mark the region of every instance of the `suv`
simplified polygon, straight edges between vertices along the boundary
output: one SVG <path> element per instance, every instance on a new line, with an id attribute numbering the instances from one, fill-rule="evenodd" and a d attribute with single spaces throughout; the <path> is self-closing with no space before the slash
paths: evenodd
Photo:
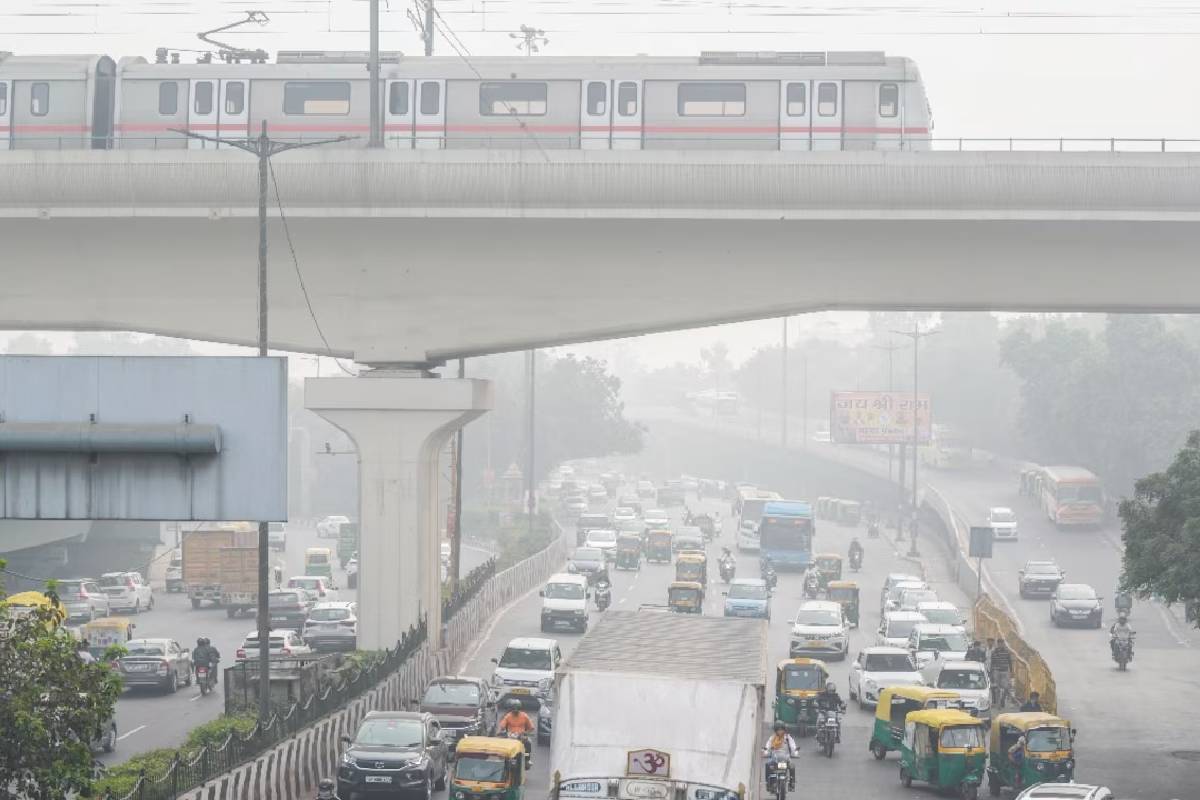
<path id="1" fill-rule="evenodd" d="M 540 630 L 545 632 L 561 625 L 586 633 L 588 625 L 587 601 L 589 596 L 587 578 L 578 574 L 560 573 L 551 576 L 546 586 L 539 594 L 542 599 L 541 619 Z"/>
<path id="2" fill-rule="evenodd" d="M 431 713 L 394 711 L 369 711 L 361 722 L 354 737 L 345 736 L 341 738 L 345 744 L 337 774 L 337 792 L 340 797 L 348 798 L 376 794 L 392 797 L 407 793 L 424 798 L 432 797 L 434 788 L 440 790 L 446 788 L 448 768 L 448 749 L 437 719 Z"/>
<path id="3" fill-rule="evenodd" d="M 1065 579 L 1065 574 L 1054 561 L 1027 561 L 1024 567 L 1019 572 L 1019 591 L 1021 598 L 1027 598 L 1035 596 L 1051 596 L 1057 588 Z"/>
<path id="4" fill-rule="evenodd" d="M 844 659 L 848 651 L 848 631 L 841 605 L 833 601 L 812 600 L 802 604 L 792 622 L 789 651 L 791 657 L 807 654 L 822 658 Z"/>
<path id="5" fill-rule="evenodd" d="M 555 673 L 562 661 L 561 651 L 556 640 L 543 638 L 518 638 L 510 641 L 501 657 L 492 661 L 497 665 L 492 677 L 492 684 L 500 702 L 515 699 L 521 702 L 523 707 L 535 710 L 540 706 L 541 699 L 547 697 L 552 690 Z"/>
<path id="6" fill-rule="evenodd" d="M 308 594 L 304 589 L 297 588 L 273 591 L 268 594 L 268 606 L 271 625 L 282 628 L 301 629 L 308 618 L 312 603 Z"/>
<path id="7" fill-rule="evenodd" d="M 68 622 L 75 620 L 91 621 L 99 617 L 106 617 L 110 615 L 110 599 L 92 579 L 71 579 L 58 581 L 57 590 L 60 598 L 66 610 Z"/>
<path id="8" fill-rule="evenodd" d="M 308 646 L 296 631 L 271 629 L 269 633 L 269 655 L 274 656 L 295 656 L 308 655 L 312 654 L 312 648 Z M 258 630 L 254 630 L 247 634 L 242 643 L 235 653 L 237 661 L 255 660 L 258 656 L 259 650 Z"/>
<path id="9" fill-rule="evenodd" d="M 97 584 L 108 596 L 110 610 L 128 610 L 135 614 L 152 609 L 154 604 L 152 589 L 145 581 L 139 572 L 113 572 L 102 575 Z"/>
<path id="10" fill-rule="evenodd" d="M 918 666 L 922 668 L 935 659 L 963 661 L 969 643 L 963 627 L 932 623 L 917 623 L 910 632 L 907 648 L 913 656 Z"/>
<path id="11" fill-rule="evenodd" d="M 433 714 L 441 726 L 447 743 L 453 749 L 458 739 L 467 736 L 487 736 L 494 730 L 497 720 L 497 709 L 490 690 L 485 681 L 479 678 L 460 676 L 442 676 L 433 679 L 426 688 L 419 705 L 420 711 Z"/>
<path id="12" fill-rule="evenodd" d="M 987 716 L 990 710 L 991 696 L 991 685 L 986 666 L 975 661 L 954 661 L 937 659 L 928 663 L 922 670 L 922 675 L 927 686 L 957 692 L 960 696 L 965 709 L 978 716 Z"/>
<path id="13" fill-rule="evenodd" d="M 357 604 L 353 602 L 344 602 L 333 601 L 319 603 L 313 607 L 303 627 L 303 639 L 316 651 L 330 650 L 351 651 L 356 650 L 357 636 Z"/>
<path id="14" fill-rule="evenodd" d="M 322 576 L 303 575 L 305 576 L 294 576 L 288 579 L 286 588 L 306 591 L 312 600 L 317 603 L 330 602 L 338 599 L 337 591 L 331 588 L 329 580 Z"/>

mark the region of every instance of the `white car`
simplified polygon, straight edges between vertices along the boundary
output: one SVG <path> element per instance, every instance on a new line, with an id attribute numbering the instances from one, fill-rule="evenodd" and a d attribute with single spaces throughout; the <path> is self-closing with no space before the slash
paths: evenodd
<path id="1" fill-rule="evenodd" d="M 581 575 L 570 573 L 558 573 L 551 576 L 546 586 L 539 594 L 542 599 L 541 620 L 541 631 L 547 632 L 561 625 L 580 632 L 586 632 L 589 622 L 587 601 L 589 596 L 587 578 Z"/>
<path id="2" fill-rule="evenodd" d="M 1018 537 L 1018 526 L 1015 513 L 1009 507 L 990 507 L 986 524 L 992 528 L 995 540 L 1007 540 L 1016 541 Z"/>
<path id="3" fill-rule="evenodd" d="M 923 582 L 920 577 L 909 574 L 901 573 L 890 573 L 886 579 L 880 594 L 880 602 L 881 610 L 884 608 L 890 592 L 898 583 L 910 583 L 919 584 Z"/>
<path id="4" fill-rule="evenodd" d="M 901 647 L 878 646 L 863 649 L 852 664 L 850 669 L 848 695 L 851 700 L 857 700 L 860 708 L 864 709 L 877 703 L 882 689 L 901 685 L 922 685 L 924 681 L 909 652 Z"/>
<path id="5" fill-rule="evenodd" d="M 914 657 L 920 668 L 936 658 L 949 661 L 964 660 L 969 641 L 962 627 L 927 623 L 917 623 L 910 632 L 907 648 Z"/>
<path id="6" fill-rule="evenodd" d="M 737 532 L 735 541 L 738 552 L 758 552 L 760 549 L 760 538 L 758 527 L 753 521 L 745 520 L 741 524 Z"/>
<path id="7" fill-rule="evenodd" d="M 561 651 L 557 640 L 544 638 L 517 638 L 510 641 L 500 658 L 491 660 L 497 665 L 492 676 L 492 685 L 500 704 L 509 699 L 516 699 L 532 708 L 538 708 L 541 699 L 547 697 L 553 690 L 554 676 L 562 661 Z"/>
<path id="8" fill-rule="evenodd" d="M 919 610 L 918 606 L 923 603 L 938 602 L 938 597 L 936 592 L 928 588 L 915 588 L 902 590 L 897 600 L 898 606 L 897 610 L 906 611 L 914 611 Z"/>
<path id="9" fill-rule="evenodd" d="M 652 482 L 645 480 L 637 481 L 636 488 L 638 497 L 644 499 L 653 499 L 656 495 L 656 490 Z"/>
<path id="10" fill-rule="evenodd" d="M 929 589 L 928 585 L 924 581 L 918 580 L 912 580 L 896 583 L 885 595 L 882 610 L 900 610 L 899 605 L 900 596 L 904 591 L 915 589 Z"/>
<path id="11" fill-rule="evenodd" d="M 351 651 L 356 650 L 357 638 L 357 604 L 353 602 L 334 601 L 319 603 L 312 608 L 304 625 L 302 635 L 306 644 L 318 651 L 328 650 Z"/>
<path id="12" fill-rule="evenodd" d="M 666 528 L 670 526 L 670 517 L 667 511 L 660 509 L 647 509 L 643 515 L 643 520 L 647 528 Z"/>
<path id="13" fill-rule="evenodd" d="M 130 611 L 135 614 L 154 608 L 154 601 L 152 589 L 139 572 L 113 572 L 102 575 L 97 582 L 98 587 L 108 596 L 108 607 L 110 611 Z"/>
<path id="14" fill-rule="evenodd" d="M 272 629 L 269 633 L 269 653 L 273 656 L 289 656 L 308 655 L 312 653 L 312 649 L 308 646 L 297 632 L 289 629 L 281 630 Z M 258 633 L 256 629 L 247 634 L 242 644 L 236 651 L 236 659 L 240 661 L 253 660 L 258 657 L 259 649 Z"/>
<path id="15" fill-rule="evenodd" d="M 876 639 L 876 645 L 883 646 L 907 647 L 909 636 L 916 624 L 929 622 L 922 614 L 915 612 L 889 611 L 884 614 Z"/>
<path id="16" fill-rule="evenodd" d="M 613 515 L 614 524 L 619 525 L 623 522 L 636 522 L 638 518 L 637 513 L 633 508 L 627 507 L 618 507 L 615 511 Z"/>
<path id="17" fill-rule="evenodd" d="M 59 580 L 56 587 L 61 601 L 66 609 L 68 621 L 81 620 L 88 623 L 97 617 L 110 617 L 110 604 L 109 595 L 97 585 L 95 581 L 88 579 Z"/>
<path id="18" fill-rule="evenodd" d="M 952 661 L 939 658 L 927 663 L 922 670 L 923 681 L 931 687 L 955 691 L 959 694 L 965 707 L 975 711 L 980 715 L 985 715 L 990 711 L 991 693 L 991 686 L 986 668 L 983 664 L 973 661 Z"/>
<path id="19" fill-rule="evenodd" d="M 1079 784 L 1073 783 L 1044 783 L 1033 786 L 1020 793 L 1014 800 L 1114 800 L 1114 795 L 1110 789 L 1100 786 Z"/>
<path id="20" fill-rule="evenodd" d="M 918 602 L 915 610 L 926 618 L 927 622 L 959 626 L 965 626 L 965 615 L 952 603 L 944 601 L 924 601 Z"/>
<path id="21" fill-rule="evenodd" d="M 807 655 L 823 658 L 845 659 L 848 651 L 848 627 L 840 604 L 832 601 L 811 600 L 803 603 L 792 620 L 789 651 L 791 657 Z"/>
<path id="22" fill-rule="evenodd" d="M 329 602 L 338 600 L 337 591 L 331 587 L 328 579 L 322 576 L 294 576 L 288 579 L 285 589 L 301 589 L 307 592 L 312 602 L 317 603 Z"/>
<path id="23" fill-rule="evenodd" d="M 585 497 L 574 495 L 565 500 L 563 507 L 569 514 L 580 515 L 588 510 L 589 505 Z"/>
<path id="24" fill-rule="evenodd" d="M 318 538 L 337 538 L 340 534 L 340 526 L 344 523 L 349 523 L 350 519 L 346 516 L 340 515 L 332 515 L 325 517 L 319 521 L 316 526 L 316 530 Z"/>
<path id="25" fill-rule="evenodd" d="M 616 557 L 616 551 L 617 531 L 609 529 L 596 529 L 588 532 L 585 540 L 584 547 L 597 549 L 601 551 L 606 561 L 614 561 Z"/>
<path id="26" fill-rule="evenodd" d="M 174 550 L 165 574 L 165 587 L 168 593 L 175 593 L 185 591 L 185 585 L 183 581 L 182 568 L 182 554 L 180 550 Z"/>
<path id="27" fill-rule="evenodd" d="M 282 550 L 286 548 L 286 540 L 287 534 L 286 527 L 286 523 L 278 522 L 273 522 L 269 524 L 268 535 L 268 544 L 270 548 Z"/>

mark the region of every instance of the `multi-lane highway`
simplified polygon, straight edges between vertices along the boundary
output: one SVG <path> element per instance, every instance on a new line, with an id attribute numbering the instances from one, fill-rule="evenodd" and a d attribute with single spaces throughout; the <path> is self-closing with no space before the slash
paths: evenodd
<path id="1" fill-rule="evenodd" d="M 116 751 L 99 758 L 103 763 L 114 764 L 147 750 L 179 746 L 193 728 L 218 716 L 224 710 L 222 686 L 212 694 L 201 696 L 194 684 L 173 694 L 147 689 L 127 690 L 118 701 L 116 718 L 119 738 Z M 190 650 L 200 636 L 210 638 L 222 655 L 221 668 L 234 664 L 236 651 L 245 637 L 257 625 L 252 617 L 229 619 L 222 609 L 206 605 L 194 610 L 185 594 L 170 594 L 156 587 L 154 610 L 132 618 L 136 626 L 135 637 L 171 637 Z M 272 563 L 282 567 L 284 579 L 303 574 L 303 555 L 306 548 L 316 546 L 336 547 L 333 539 L 319 539 L 312 528 L 289 526 L 285 549 L 272 551 Z M 491 553 L 476 546 L 463 546 L 463 573 L 489 558 Z M 345 574 L 338 571 L 339 600 L 355 600 L 357 591 L 345 589 Z"/>

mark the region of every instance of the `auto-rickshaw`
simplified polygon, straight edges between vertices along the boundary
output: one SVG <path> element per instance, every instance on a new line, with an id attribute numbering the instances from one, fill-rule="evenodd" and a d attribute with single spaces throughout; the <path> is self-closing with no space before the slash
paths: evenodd
<path id="1" fill-rule="evenodd" d="M 704 593 L 702 584 L 692 581 L 675 581 L 668 587 L 668 606 L 673 612 L 701 614 L 702 610 Z"/>
<path id="2" fill-rule="evenodd" d="M 847 500 L 841 500 L 838 506 L 838 522 L 843 525 L 848 526 L 857 526 L 861 520 L 861 506 L 859 502 Z"/>
<path id="3" fill-rule="evenodd" d="M 641 537 L 634 533 L 622 533 L 617 536 L 615 568 L 622 569 L 639 570 L 641 561 L 642 547 Z"/>
<path id="4" fill-rule="evenodd" d="M 874 725 L 868 747 L 877 760 L 883 760 L 889 751 L 899 750 L 903 737 L 905 720 L 908 714 L 914 711 L 936 708 L 950 708 L 961 702 L 961 696 L 954 691 L 921 686 L 904 685 L 881 689 L 876 705 Z M 860 697 L 860 704 L 864 704 L 864 699 Z"/>
<path id="5" fill-rule="evenodd" d="M 45 623 L 48 632 L 55 632 L 67 620 L 67 614 L 61 603 L 57 598 L 40 591 L 27 591 L 11 595 L 1 600 L 0 605 L 8 610 L 4 616 L 12 618 L 31 615 L 36 610 L 49 609 L 52 613 Z M 3 632 L 7 631 L 6 623 L 0 620 L 0 625 L 4 625 Z"/>
<path id="6" fill-rule="evenodd" d="M 807 658 L 792 658 L 778 662 L 776 670 L 774 713 L 774 723 L 782 722 L 789 731 L 803 737 L 814 731 L 819 717 L 815 699 L 823 690 L 829 678 L 828 668 L 822 660 Z"/>
<path id="7" fill-rule="evenodd" d="M 841 580 L 842 576 L 842 556 L 835 553 L 819 553 L 814 558 L 814 564 L 816 568 L 821 589 L 827 589 L 829 582 Z"/>
<path id="8" fill-rule="evenodd" d="M 468 736 L 459 740 L 455 752 L 455 761 L 449 795 L 460 800 L 522 800 L 524 791 L 525 773 L 525 751 L 522 742 L 516 739 Z"/>
<path id="9" fill-rule="evenodd" d="M 828 599 L 837 602 L 842 606 L 845 617 L 852 627 L 858 627 L 859 621 L 859 585 L 853 581 L 830 580 L 827 586 Z"/>
<path id="10" fill-rule="evenodd" d="M 1073 778 L 1075 764 L 1073 750 L 1074 731 L 1067 720 L 1051 714 L 1036 712 L 998 714 L 992 721 L 990 763 L 987 770 L 989 792 L 993 796 L 999 796 L 1002 786 L 1015 787 L 1018 791 L 1037 783 L 1070 782 Z M 1025 757 L 1019 771 L 1009 756 L 1009 751 L 1021 736 L 1025 737 Z"/>
<path id="11" fill-rule="evenodd" d="M 304 576 L 324 577 L 328 579 L 329 584 L 332 585 L 334 580 L 332 564 L 332 549 L 325 547 L 310 547 L 305 550 L 304 557 Z"/>
<path id="12" fill-rule="evenodd" d="M 91 621 L 81 626 L 80 633 L 81 640 L 88 642 L 88 651 L 97 659 L 101 659 L 109 647 L 116 645 L 122 646 L 133 637 L 134 622 L 124 617 L 108 617 Z"/>
<path id="13" fill-rule="evenodd" d="M 670 563 L 672 559 L 672 532 L 664 529 L 651 529 L 647 535 L 646 556 L 647 562 L 664 563 Z"/>
<path id="14" fill-rule="evenodd" d="M 694 552 L 683 552 L 678 555 L 676 562 L 676 581 L 694 581 L 707 588 L 707 558 L 705 554 Z"/>
<path id="15" fill-rule="evenodd" d="M 984 723 L 964 711 L 956 709 L 929 709 L 909 713 L 905 722 L 905 732 L 900 748 L 900 781 L 907 788 L 915 780 L 925 782 L 940 790 L 954 790 L 964 800 L 975 800 L 985 772 L 987 758 Z"/>

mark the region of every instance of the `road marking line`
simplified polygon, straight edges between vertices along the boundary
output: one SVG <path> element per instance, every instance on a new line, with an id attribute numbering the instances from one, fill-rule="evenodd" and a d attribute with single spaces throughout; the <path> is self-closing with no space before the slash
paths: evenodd
<path id="1" fill-rule="evenodd" d="M 1162 618 L 1167 629 L 1172 638 L 1181 646 L 1187 648 L 1191 648 L 1191 643 L 1185 637 L 1181 636 L 1170 613 L 1163 604 L 1156 601 L 1152 603 Z"/>
<path id="2" fill-rule="evenodd" d="M 148 725 L 141 725 L 129 731 L 124 734 L 117 737 L 117 741 L 121 741 L 146 728 Z"/>

